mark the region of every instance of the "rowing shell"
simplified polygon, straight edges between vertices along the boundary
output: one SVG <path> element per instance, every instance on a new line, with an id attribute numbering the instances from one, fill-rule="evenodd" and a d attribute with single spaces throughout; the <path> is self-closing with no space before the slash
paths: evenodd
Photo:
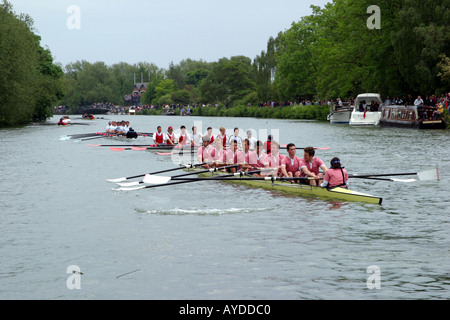
<path id="1" fill-rule="evenodd" d="M 244 176 L 242 179 L 233 180 L 225 178 L 219 181 L 224 181 L 229 183 L 240 184 L 248 186 L 261 188 L 269 190 L 280 191 L 291 194 L 313 196 L 321 198 L 354 202 L 361 202 L 381 205 L 382 201 L 382 198 L 375 196 L 339 187 L 331 189 L 323 188 L 319 186 L 314 186 L 288 182 L 280 181 L 271 181 L 270 177 L 265 180 L 246 180 Z M 220 171 L 215 173 L 201 173 L 197 175 L 204 178 L 213 175 L 218 176 L 228 174 Z M 197 169 L 184 169 L 187 171 L 198 171 L 203 168 Z"/>

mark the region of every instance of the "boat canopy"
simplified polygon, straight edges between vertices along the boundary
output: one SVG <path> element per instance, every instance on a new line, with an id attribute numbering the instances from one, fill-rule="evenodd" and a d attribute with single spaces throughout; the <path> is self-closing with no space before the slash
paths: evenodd
<path id="1" fill-rule="evenodd" d="M 361 101 L 365 101 L 367 105 L 370 105 L 372 101 L 378 102 L 381 106 L 382 102 L 380 94 L 372 93 L 364 93 L 358 95 L 355 100 L 355 104 L 356 110 L 359 105 L 359 104 Z"/>

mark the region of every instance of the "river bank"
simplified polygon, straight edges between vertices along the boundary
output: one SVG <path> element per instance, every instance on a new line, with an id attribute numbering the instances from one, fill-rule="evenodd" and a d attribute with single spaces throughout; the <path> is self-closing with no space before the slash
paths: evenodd
<path id="1" fill-rule="evenodd" d="M 330 112 L 330 107 L 327 105 L 305 105 L 299 104 L 291 106 L 277 107 L 238 106 L 227 108 L 223 104 L 219 104 L 217 107 L 209 106 L 200 106 L 192 108 L 192 115 L 195 116 L 220 117 L 246 117 L 272 119 L 308 120 L 312 120 L 327 121 L 327 116 Z M 145 109 L 137 113 L 139 115 L 164 115 L 163 110 L 153 109 Z M 448 110 L 444 109 L 444 118 L 447 124 L 447 130 L 450 129 L 450 118 Z M 181 111 L 178 107 L 174 111 L 174 115 L 180 115 Z"/>

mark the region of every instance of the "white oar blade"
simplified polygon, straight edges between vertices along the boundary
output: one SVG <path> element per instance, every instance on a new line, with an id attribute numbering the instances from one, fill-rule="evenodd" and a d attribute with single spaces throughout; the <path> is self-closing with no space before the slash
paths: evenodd
<path id="1" fill-rule="evenodd" d="M 154 175 L 146 174 L 143 180 L 141 180 L 145 183 L 150 184 L 164 184 L 171 180 L 171 177 L 165 176 L 158 176 Z"/>
<path id="2" fill-rule="evenodd" d="M 433 180 L 439 180 L 439 177 L 438 168 L 434 168 L 432 169 L 420 172 L 417 173 L 419 180 L 425 180 L 429 181 Z"/>
<path id="3" fill-rule="evenodd" d="M 144 186 L 140 186 L 136 187 L 121 187 L 115 190 L 124 191 L 133 191 L 143 189 L 146 187 Z"/>
<path id="4" fill-rule="evenodd" d="M 121 177 L 123 178 L 111 179 L 105 179 L 110 182 L 116 183 L 124 181 L 128 180 L 127 179 L 126 177 Z"/>
<path id="5" fill-rule="evenodd" d="M 401 179 L 393 178 L 389 180 L 397 182 L 403 182 L 408 183 L 416 181 L 416 179 Z"/>
<path id="6" fill-rule="evenodd" d="M 140 183 L 139 181 L 135 181 L 135 182 L 122 183 L 118 183 L 119 186 L 124 187 L 129 187 L 139 185 Z"/>

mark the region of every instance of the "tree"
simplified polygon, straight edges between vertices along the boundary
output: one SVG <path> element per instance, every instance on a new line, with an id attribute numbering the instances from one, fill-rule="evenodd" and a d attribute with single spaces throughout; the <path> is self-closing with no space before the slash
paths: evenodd
<path id="1" fill-rule="evenodd" d="M 0 125 L 22 125 L 34 120 L 44 120 L 49 116 L 52 105 L 62 94 L 62 84 L 61 80 L 62 72 L 61 68 L 53 63 L 53 59 L 49 50 L 40 47 L 40 38 L 35 33 L 32 17 L 23 14 L 19 15 L 15 14 L 10 3 L 4 0 L 0 7 Z"/>
<path id="2" fill-rule="evenodd" d="M 243 56 L 234 56 L 236 57 L 218 59 L 220 60 L 213 64 L 211 72 L 199 83 L 199 88 L 204 101 L 222 103 L 230 107 L 235 102 L 242 98 L 251 92 L 255 91 L 255 83 L 251 78 L 251 74 L 252 68 L 250 59 Z"/>

